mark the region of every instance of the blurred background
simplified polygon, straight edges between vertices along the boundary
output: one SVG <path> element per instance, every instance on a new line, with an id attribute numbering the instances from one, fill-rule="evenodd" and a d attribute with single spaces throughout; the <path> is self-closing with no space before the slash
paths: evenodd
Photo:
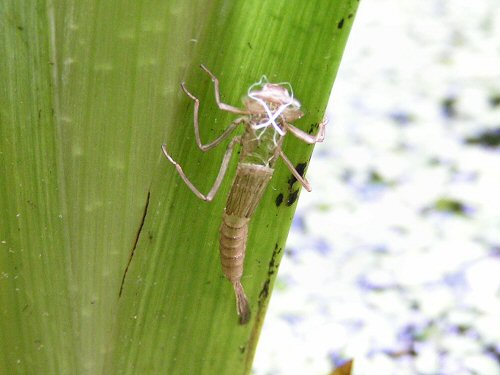
<path id="1" fill-rule="evenodd" d="M 500 8 L 497 0 L 437 0 L 421 1 L 377 0 L 361 2 L 330 101 L 327 141 L 317 146 L 307 174 L 313 187 L 313 193 L 302 192 L 254 362 L 254 373 L 260 375 L 328 374 L 335 366 L 354 357 L 354 374 L 500 375 Z"/>

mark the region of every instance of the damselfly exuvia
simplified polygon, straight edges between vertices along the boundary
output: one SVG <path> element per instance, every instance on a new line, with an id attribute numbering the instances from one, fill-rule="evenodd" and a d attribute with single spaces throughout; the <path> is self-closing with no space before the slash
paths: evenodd
<path id="1" fill-rule="evenodd" d="M 317 136 L 311 136 L 289 123 L 303 116 L 299 101 L 294 98 L 290 83 L 269 83 L 264 75 L 259 82 L 251 85 L 244 100 L 245 108 L 242 109 L 220 102 L 219 81 L 204 65 L 200 66 L 209 75 L 214 83 L 216 104 L 222 110 L 241 115 L 228 126 L 218 138 L 206 145 L 201 142 L 199 131 L 199 100 L 187 90 L 184 83 L 181 84 L 182 89 L 194 102 L 194 129 L 196 142 L 201 151 L 207 151 L 215 147 L 232 134 L 239 125 L 244 124 L 244 134 L 236 136 L 231 140 L 224 155 L 219 171 L 214 184 L 207 195 L 202 194 L 189 180 L 178 163 L 168 154 L 165 143 L 161 147 L 166 157 L 175 167 L 180 176 L 189 188 L 202 200 L 211 201 L 219 188 L 226 172 L 235 145 L 241 144 L 240 157 L 235 178 L 226 204 L 220 231 L 220 254 L 223 273 L 232 284 L 235 292 L 237 308 L 240 324 L 246 324 L 250 318 L 250 307 L 241 283 L 248 231 L 248 224 L 274 172 L 274 166 L 278 158 L 282 159 L 295 178 L 310 192 L 311 188 L 306 178 L 302 177 L 282 151 L 282 145 L 285 135 L 289 132 L 301 140 L 309 144 L 323 141 L 326 121 L 320 122 Z"/>

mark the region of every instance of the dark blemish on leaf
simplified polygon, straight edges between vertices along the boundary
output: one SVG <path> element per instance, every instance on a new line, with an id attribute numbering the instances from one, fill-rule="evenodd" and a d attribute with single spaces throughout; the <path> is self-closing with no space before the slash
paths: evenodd
<path id="1" fill-rule="evenodd" d="M 269 290 L 270 280 L 271 279 L 267 278 L 259 294 L 259 299 L 258 301 L 259 309 L 261 309 L 263 305 L 269 294 Z"/>
<path id="2" fill-rule="evenodd" d="M 307 166 L 307 162 L 303 163 L 298 163 L 295 168 L 301 177 L 303 177 Z M 293 174 L 292 174 L 288 181 L 289 187 L 289 189 L 291 192 L 293 184 L 297 181 L 297 180 Z"/>
<path id="3" fill-rule="evenodd" d="M 274 274 L 277 269 L 279 265 L 276 261 L 276 256 L 282 252 L 282 248 L 278 248 L 278 244 L 276 243 L 270 260 L 268 266 L 267 278 L 259 294 L 259 299 L 258 301 L 259 309 L 261 309 L 269 295 L 269 289 L 272 275 Z"/>
<path id="4" fill-rule="evenodd" d="M 135 240 L 130 253 L 129 259 L 123 274 L 118 297 L 120 298 L 122 294 L 125 280 L 129 267 L 134 256 L 135 252 L 145 221 L 148 209 L 150 198 L 150 191 L 148 191 L 145 205 L 141 221 L 138 230 L 136 234 Z"/>
<path id="5" fill-rule="evenodd" d="M 17 26 L 17 29 L 21 31 L 25 30 L 23 29 L 25 28 L 21 26 Z"/>
<path id="6" fill-rule="evenodd" d="M 278 207 L 282 204 L 283 200 L 284 197 L 282 193 L 280 193 L 276 198 L 275 202 L 277 207 Z"/>
<path id="7" fill-rule="evenodd" d="M 475 145 L 479 145 L 488 148 L 494 148 L 500 146 L 500 127 L 492 129 L 486 130 L 478 134 L 478 135 L 466 138 L 465 141 L 468 144 Z"/>
<path id="8" fill-rule="evenodd" d="M 289 196 L 287 200 L 286 205 L 289 206 L 293 205 L 296 201 L 298 197 L 299 189 L 293 191 Z"/>
<path id="9" fill-rule="evenodd" d="M 447 118 L 454 118 L 457 116 L 456 103 L 456 98 L 454 97 L 447 97 L 442 100 L 441 104 L 441 108 L 443 115 Z"/>
<path id="10" fill-rule="evenodd" d="M 248 45 L 250 49 L 254 49 L 253 48 L 250 42 L 247 42 L 247 46 Z"/>
<path id="11" fill-rule="evenodd" d="M 276 264 L 276 259 L 275 261 L 276 255 L 277 255 L 281 252 L 281 248 L 278 249 L 278 245 L 276 242 L 275 246 L 271 259 L 268 266 L 268 277 L 269 277 L 274 274 L 274 273 L 278 266 L 278 264 Z"/>
<path id="12" fill-rule="evenodd" d="M 319 123 L 312 123 L 308 131 L 308 134 L 311 134 L 317 130 L 319 126 Z"/>
<path id="13" fill-rule="evenodd" d="M 244 354 L 245 350 L 246 350 L 246 346 L 244 345 L 240 345 L 239 348 L 240 353 L 243 354 Z"/>
<path id="14" fill-rule="evenodd" d="M 288 196 L 286 200 L 286 206 L 290 206 L 294 204 L 298 197 L 299 189 L 293 190 L 293 186 L 297 180 L 293 174 L 292 173 L 290 177 L 288 180 Z M 307 162 L 303 163 L 298 163 L 295 167 L 295 168 L 300 176 L 303 177 L 305 173 L 305 170 L 307 166 Z"/>
<path id="15" fill-rule="evenodd" d="M 354 18 L 352 17 L 354 16 L 353 13 L 351 13 L 348 15 L 348 19 Z"/>
<path id="16" fill-rule="evenodd" d="M 275 257 L 277 253 L 277 244 L 276 244 L 271 258 L 268 265 L 268 275 L 269 277 L 274 274 L 275 258 Z"/>
<path id="17" fill-rule="evenodd" d="M 338 23 L 337 27 L 338 29 L 342 29 L 342 28 L 344 24 L 344 18 L 342 18 Z"/>
<path id="18" fill-rule="evenodd" d="M 27 304 L 23 307 L 22 312 L 24 312 L 28 309 L 29 305 Z"/>
<path id="19" fill-rule="evenodd" d="M 307 162 L 303 163 L 300 163 L 296 165 L 296 169 L 301 177 L 303 177 L 305 172 L 305 169 L 307 165 Z"/>

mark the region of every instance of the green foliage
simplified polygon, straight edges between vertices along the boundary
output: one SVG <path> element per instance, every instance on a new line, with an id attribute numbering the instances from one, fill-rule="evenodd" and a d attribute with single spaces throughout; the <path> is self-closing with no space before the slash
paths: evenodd
<path id="1" fill-rule="evenodd" d="M 238 326 L 232 289 L 221 273 L 218 256 L 218 230 L 227 193 L 234 173 L 230 173 L 213 203 L 205 203 L 196 199 L 161 155 L 160 146 L 164 142 L 200 190 L 207 192 L 216 175 L 225 146 L 204 155 L 196 148 L 192 127 L 192 103 L 178 88 L 182 80 L 201 101 L 201 136 L 206 142 L 220 133 L 233 117 L 216 109 L 211 81 L 197 66 L 203 62 L 220 78 L 223 101 L 237 105 L 249 85 L 265 74 L 274 82 L 289 81 L 307 114 L 295 125 L 312 132 L 322 117 L 358 3 L 354 0 L 270 1 L 133 0 L 85 1 L 4 0 L 0 7 L 0 374 L 225 374 L 248 373 L 291 220 L 299 187 L 281 163 L 252 222 L 243 281 L 254 313 L 249 325 Z M 294 164 L 307 162 L 313 148 L 291 138 L 285 142 L 285 151 Z"/>
<path id="2" fill-rule="evenodd" d="M 442 197 L 437 200 L 433 205 L 435 210 L 441 212 L 449 213 L 459 215 L 464 215 L 466 212 L 466 208 L 465 204 L 452 198 Z"/>

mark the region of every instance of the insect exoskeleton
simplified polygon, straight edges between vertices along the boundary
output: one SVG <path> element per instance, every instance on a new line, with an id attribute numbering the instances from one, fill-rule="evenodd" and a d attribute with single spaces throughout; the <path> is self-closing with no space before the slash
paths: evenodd
<path id="1" fill-rule="evenodd" d="M 303 116 L 300 102 L 294 98 L 292 87 L 287 83 L 269 83 L 265 76 L 249 87 L 244 101 L 245 110 L 220 102 L 219 81 L 203 64 L 202 69 L 211 77 L 215 87 L 215 98 L 219 109 L 244 116 L 235 120 L 213 141 L 205 145 L 200 140 L 198 116 L 200 101 L 188 91 L 183 82 L 181 86 L 187 96 L 194 101 L 194 127 L 196 143 L 202 151 L 207 151 L 215 147 L 228 137 L 241 124 L 245 124 L 244 134 L 233 137 L 227 148 L 216 179 L 208 194 L 204 195 L 194 186 L 185 174 L 181 166 L 169 155 L 165 143 L 161 147 L 166 157 L 175 167 L 181 178 L 197 197 L 206 201 L 211 201 L 219 188 L 227 170 L 235 144 L 241 144 L 241 152 L 236 175 L 227 200 L 220 231 L 220 248 L 221 264 L 224 275 L 233 285 L 240 324 L 246 324 L 250 319 L 250 307 L 241 282 L 248 235 L 249 222 L 272 177 L 276 160 L 280 157 L 294 176 L 307 190 L 311 190 L 307 179 L 300 174 L 282 151 L 281 147 L 284 136 L 288 132 L 309 144 L 323 141 L 326 121 L 320 122 L 317 136 L 313 136 L 293 126 L 291 122 Z"/>

